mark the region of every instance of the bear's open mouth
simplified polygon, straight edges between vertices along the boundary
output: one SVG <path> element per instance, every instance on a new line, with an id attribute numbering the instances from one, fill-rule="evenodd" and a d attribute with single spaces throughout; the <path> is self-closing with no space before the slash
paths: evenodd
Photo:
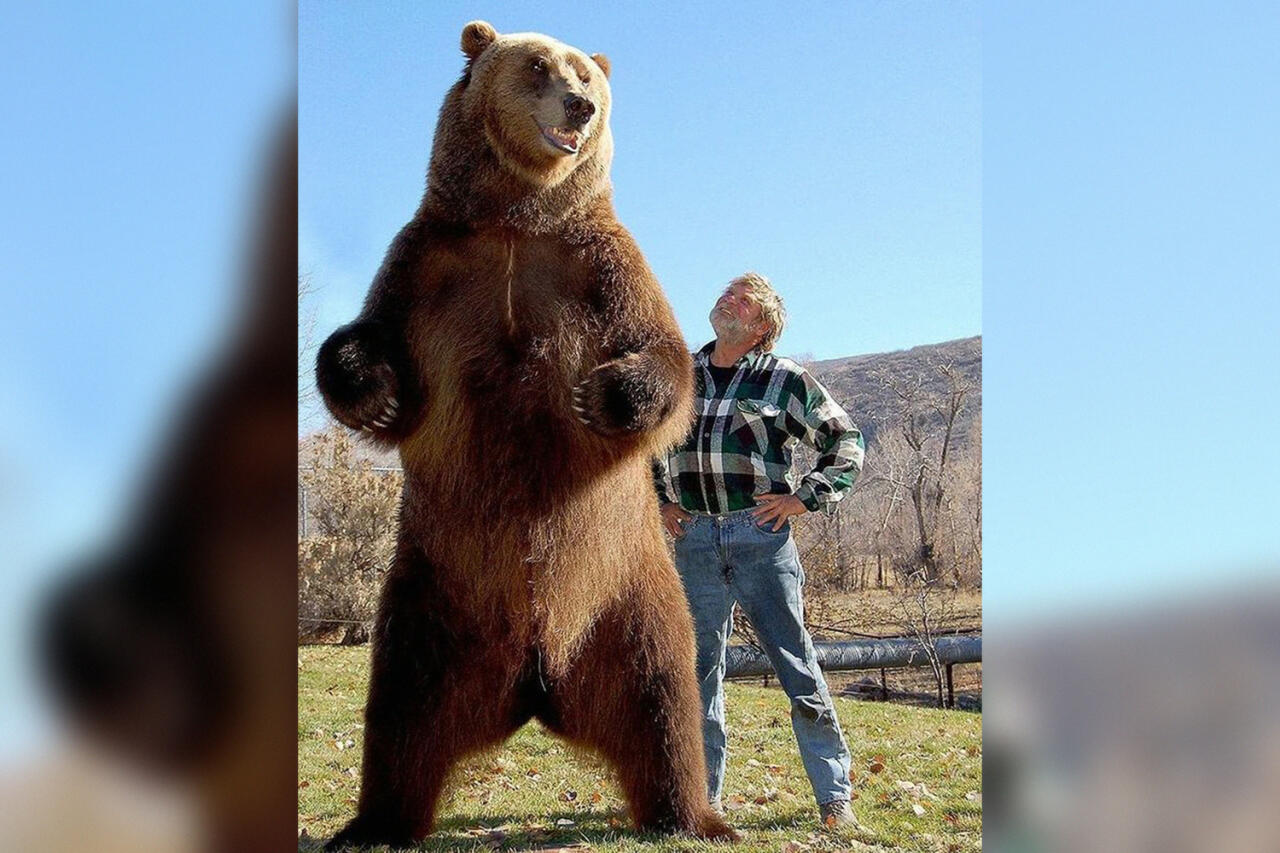
<path id="1" fill-rule="evenodd" d="M 581 146 L 583 139 L 581 134 L 571 129 L 543 126 L 541 130 L 543 136 L 553 147 L 570 154 L 576 154 Z"/>

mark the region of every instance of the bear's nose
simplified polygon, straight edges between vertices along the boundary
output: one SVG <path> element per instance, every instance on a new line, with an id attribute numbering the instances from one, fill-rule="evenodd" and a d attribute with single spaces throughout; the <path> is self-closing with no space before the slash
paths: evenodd
<path id="1" fill-rule="evenodd" d="M 564 106 L 566 117 L 570 122 L 579 126 L 585 125 L 591 118 L 595 111 L 595 106 L 587 99 L 575 94 L 569 94 L 564 101 Z"/>

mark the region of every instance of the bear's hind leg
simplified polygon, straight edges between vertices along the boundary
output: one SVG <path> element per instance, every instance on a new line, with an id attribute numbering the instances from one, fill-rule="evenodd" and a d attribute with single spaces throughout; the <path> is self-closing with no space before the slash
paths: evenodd
<path id="1" fill-rule="evenodd" d="M 450 770 L 465 754 L 505 738 L 509 731 L 485 731 L 465 717 L 447 711 L 445 704 L 428 701 L 408 712 L 403 705 L 371 696 L 366 726 L 360 798 L 357 815 L 325 848 L 336 851 L 349 846 L 373 846 L 385 843 L 393 848 L 408 847 L 430 834 L 434 827 L 437 806 Z"/>
<path id="2" fill-rule="evenodd" d="M 691 622 L 679 583 L 672 572 L 670 589 L 645 589 L 622 597 L 626 604 L 601 617 L 568 674 L 554 686 L 558 732 L 593 749 L 614 765 L 637 828 L 643 831 L 682 832 L 699 838 L 737 840 L 739 836 L 709 807 L 700 720 L 700 701 L 694 673 L 694 655 Z"/>
<path id="3" fill-rule="evenodd" d="M 373 665 L 366 711 L 360 799 L 356 817 L 325 846 L 328 851 L 353 846 L 410 846 L 433 831 L 438 802 L 450 769 L 465 755 L 503 741 L 528 719 L 514 692 L 514 666 L 501 658 L 497 650 L 463 644 L 455 627 L 446 626 L 439 616 L 421 606 L 433 592 L 424 589 L 433 573 L 429 567 L 415 566 L 412 573 L 398 572 L 388 580 L 374 635 Z"/>

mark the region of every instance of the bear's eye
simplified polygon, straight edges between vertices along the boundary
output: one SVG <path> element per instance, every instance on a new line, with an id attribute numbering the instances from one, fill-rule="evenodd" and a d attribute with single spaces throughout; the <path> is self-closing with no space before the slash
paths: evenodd
<path id="1" fill-rule="evenodd" d="M 534 72 L 541 74 L 545 74 L 548 69 L 548 65 L 545 59 L 541 58 L 536 58 L 531 62 L 531 67 Z"/>

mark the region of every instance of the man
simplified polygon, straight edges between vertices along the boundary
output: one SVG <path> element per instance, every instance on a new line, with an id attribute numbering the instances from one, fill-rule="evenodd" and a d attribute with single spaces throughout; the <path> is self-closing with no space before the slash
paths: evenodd
<path id="1" fill-rule="evenodd" d="M 788 519 L 809 511 L 833 511 L 861 468 L 864 451 L 863 437 L 831 395 L 801 365 L 770 353 L 786 321 L 782 301 L 765 277 L 749 272 L 729 283 L 709 316 L 717 338 L 694 355 L 697 417 L 689 437 L 667 459 L 678 496 L 674 501 L 666 489 L 666 463 L 655 459 L 655 482 L 665 527 L 675 540 L 675 555 L 694 620 L 697 643 L 697 670 L 702 696 L 709 799 L 720 807 L 726 752 L 723 681 L 726 643 L 732 631 L 732 608 L 736 601 L 748 616 L 790 700 L 792 723 L 802 759 L 825 826 L 857 826 L 850 808 L 850 756 L 809 635 L 803 624 L 801 590 L 804 577 Z M 820 453 L 816 467 L 796 484 L 790 469 L 792 450 L 802 440 Z"/>

